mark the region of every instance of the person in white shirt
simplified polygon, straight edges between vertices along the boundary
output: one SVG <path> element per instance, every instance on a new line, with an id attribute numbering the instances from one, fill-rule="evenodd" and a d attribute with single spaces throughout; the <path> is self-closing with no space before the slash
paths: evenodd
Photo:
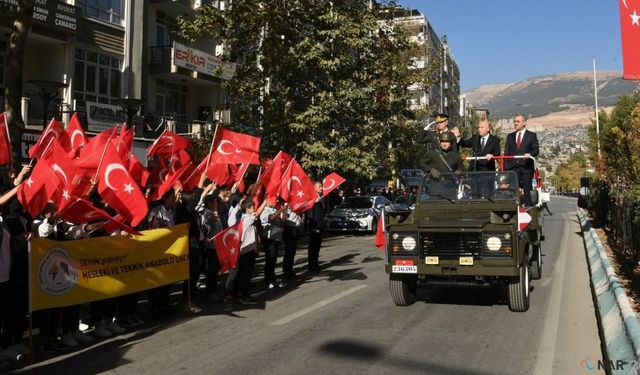
<path id="1" fill-rule="evenodd" d="M 289 208 L 288 207 L 285 213 L 286 217 L 284 225 L 284 231 L 283 235 L 285 250 L 283 260 L 283 279 L 287 280 L 300 279 L 295 273 L 293 268 L 295 255 L 296 254 L 298 237 L 300 233 L 302 222 L 302 217 Z"/>
<path id="2" fill-rule="evenodd" d="M 284 216 L 283 214 L 287 207 L 286 203 L 282 204 L 277 208 L 272 204 L 268 204 L 260 215 L 262 227 L 261 243 L 262 243 L 265 255 L 265 285 L 267 289 L 272 289 L 278 286 L 275 273 L 279 245 L 283 237 L 283 226 Z"/>

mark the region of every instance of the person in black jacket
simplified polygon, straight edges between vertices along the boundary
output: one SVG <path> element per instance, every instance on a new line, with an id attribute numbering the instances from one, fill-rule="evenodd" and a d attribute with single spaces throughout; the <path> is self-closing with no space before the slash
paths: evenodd
<path id="1" fill-rule="evenodd" d="M 456 136 L 458 147 L 464 147 L 471 148 L 473 152 L 473 156 L 482 157 L 486 157 L 486 160 L 474 160 L 469 163 L 469 171 L 495 171 L 496 169 L 495 160 L 491 160 L 495 156 L 500 156 L 500 142 L 499 138 L 491 134 L 491 126 L 489 120 L 482 120 L 478 125 L 478 133 L 464 140 L 461 137 L 460 131 L 456 128 L 452 130 Z"/>
<path id="2" fill-rule="evenodd" d="M 509 134 L 506 139 L 504 155 L 523 155 L 525 159 L 507 159 L 505 162 L 505 169 L 510 170 L 514 170 L 518 174 L 520 186 L 524 192 L 524 198 L 525 206 L 532 206 L 531 194 L 532 182 L 535 167 L 533 160 L 529 157 L 537 157 L 539 153 L 539 147 L 536 133 L 526 130 L 526 117 L 522 114 L 514 116 L 514 123 L 515 131 Z"/>
<path id="3" fill-rule="evenodd" d="M 323 185 L 321 181 L 315 181 L 315 187 L 319 197 L 307 215 L 307 225 L 309 232 L 308 255 L 308 270 L 312 272 L 320 271 L 319 262 L 319 252 L 321 247 L 324 224 L 324 217 L 327 210 L 327 204 L 326 199 L 322 197 L 323 193 Z"/>

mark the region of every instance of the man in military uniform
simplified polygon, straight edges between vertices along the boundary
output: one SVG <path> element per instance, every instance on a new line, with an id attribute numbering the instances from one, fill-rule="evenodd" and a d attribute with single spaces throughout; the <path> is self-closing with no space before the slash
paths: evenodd
<path id="1" fill-rule="evenodd" d="M 496 178 L 497 187 L 492 196 L 493 199 L 512 199 L 516 197 L 516 193 L 514 188 L 511 184 L 511 180 L 507 174 L 501 173 Z"/>
<path id="2" fill-rule="evenodd" d="M 427 152 L 423 164 L 426 171 L 431 173 L 432 177 L 439 178 L 441 173 L 447 173 L 459 171 L 461 164 L 461 158 L 459 153 L 452 147 L 455 142 L 455 137 L 452 132 L 448 131 L 438 133 L 438 147 Z"/>
<path id="3" fill-rule="evenodd" d="M 448 122 L 449 116 L 445 114 L 436 114 L 434 124 L 435 122 L 435 128 L 432 127 L 432 124 L 427 125 L 422 133 L 419 137 L 419 142 L 426 145 L 427 152 L 441 148 L 438 141 L 438 135 L 442 133 L 451 133 L 453 137 L 452 131 L 448 128 Z M 451 145 L 451 149 L 454 151 L 458 151 L 458 146 L 455 141 L 455 137 L 451 138 L 454 140 Z"/>

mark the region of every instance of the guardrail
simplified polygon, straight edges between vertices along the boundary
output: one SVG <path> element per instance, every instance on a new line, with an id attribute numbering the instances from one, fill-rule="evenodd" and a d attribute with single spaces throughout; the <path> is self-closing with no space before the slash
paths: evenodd
<path id="1" fill-rule="evenodd" d="M 640 356 L 640 324 L 631 306 L 622 284 L 615 273 L 600 240 L 590 222 L 582 209 L 578 209 L 577 214 L 581 224 L 588 260 L 591 277 L 592 290 L 596 297 L 598 318 L 600 322 L 604 338 L 607 355 L 610 361 L 624 360 L 635 364 L 622 370 L 611 369 L 611 374 L 640 374 L 640 364 L 638 360 Z"/>

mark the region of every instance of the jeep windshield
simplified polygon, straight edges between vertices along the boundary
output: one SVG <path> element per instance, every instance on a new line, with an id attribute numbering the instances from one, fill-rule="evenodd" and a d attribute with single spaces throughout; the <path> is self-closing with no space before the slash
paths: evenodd
<path id="1" fill-rule="evenodd" d="M 452 203 L 459 201 L 488 200 L 492 201 L 499 200 L 513 200 L 517 199 L 516 188 L 518 185 L 517 175 L 512 171 L 502 171 L 498 172 L 474 172 L 452 173 L 442 173 L 437 179 L 429 174 L 425 175 L 422 181 L 420 192 L 418 197 L 419 201 L 448 201 Z"/>

